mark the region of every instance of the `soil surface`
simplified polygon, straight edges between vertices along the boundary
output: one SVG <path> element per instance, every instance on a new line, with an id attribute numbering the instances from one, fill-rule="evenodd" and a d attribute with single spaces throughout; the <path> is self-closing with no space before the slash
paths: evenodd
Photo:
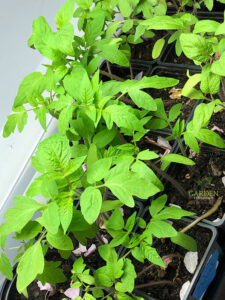
<path id="1" fill-rule="evenodd" d="M 225 188 L 222 179 L 225 169 L 225 151 L 218 150 L 215 148 L 202 147 L 200 154 L 191 159 L 195 161 L 196 165 L 192 166 L 186 166 L 177 164 L 170 173 L 182 186 L 189 194 L 189 199 L 184 199 L 174 187 L 170 183 L 166 184 L 165 191 L 168 195 L 169 202 L 180 206 L 184 209 L 195 212 L 197 215 L 201 215 L 209 211 L 219 197 L 223 197 L 222 203 L 218 210 L 213 215 L 209 216 L 208 220 L 214 220 L 218 218 L 222 218 L 225 212 L 225 200 L 224 196 Z"/>
<path id="2" fill-rule="evenodd" d="M 130 44 L 131 50 L 131 58 L 145 61 L 151 61 L 153 60 L 152 55 L 152 50 L 157 40 L 166 36 L 167 34 L 167 32 L 162 30 L 156 31 L 152 30 L 155 34 L 155 36 L 151 38 L 148 38 L 148 40 L 143 42 L 139 44 Z"/>
<path id="3" fill-rule="evenodd" d="M 208 127 L 211 129 L 215 126 L 216 126 L 220 129 L 224 131 L 223 132 L 219 131 L 220 132 L 216 131 L 214 132 L 218 133 L 225 141 L 225 109 L 222 110 L 218 112 L 213 114 L 212 116 Z"/>
<path id="4" fill-rule="evenodd" d="M 145 284 L 151 281 L 158 281 L 167 280 L 172 284 L 164 284 L 156 285 L 149 287 L 145 287 L 140 290 L 148 295 L 158 300 L 179 300 L 180 298 L 179 293 L 182 286 L 187 280 L 192 281 L 193 274 L 189 273 L 186 268 L 183 262 L 184 257 L 187 250 L 171 242 L 170 239 L 157 239 L 153 244 L 157 251 L 161 257 L 166 256 L 172 254 L 173 256 L 172 261 L 166 269 L 161 268 L 157 266 L 154 266 L 149 270 L 137 278 L 135 282 L 135 285 Z M 197 226 L 187 232 L 187 234 L 194 238 L 197 243 L 198 259 L 198 263 L 200 262 L 209 243 L 212 233 L 207 229 Z M 188 224 L 180 221 L 173 224 L 173 225 L 178 231 L 185 227 Z M 132 258 L 136 265 L 136 272 L 137 274 L 143 270 L 143 266 L 144 265 Z M 145 261 L 144 267 L 148 266 L 152 263 Z"/>

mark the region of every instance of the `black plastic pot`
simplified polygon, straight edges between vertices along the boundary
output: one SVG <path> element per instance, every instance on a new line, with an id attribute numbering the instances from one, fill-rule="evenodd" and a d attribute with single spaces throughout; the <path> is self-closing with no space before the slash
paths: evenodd
<path id="1" fill-rule="evenodd" d="M 206 19 L 210 20 L 223 21 L 224 19 L 224 15 L 225 5 L 215 1 L 213 11 L 208 11 L 206 7 L 202 7 L 202 9 L 198 10 L 197 13 L 197 18 L 200 20 L 206 20 Z M 177 13 L 178 12 L 174 9 L 172 7 L 170 10 L 170 7 L 167 11 L 167 15 L 169 15 L 171 16 Z M 187 7 L 186 13 L 188 13 L 192 14 L 192 9 L 189 7 Z"/>

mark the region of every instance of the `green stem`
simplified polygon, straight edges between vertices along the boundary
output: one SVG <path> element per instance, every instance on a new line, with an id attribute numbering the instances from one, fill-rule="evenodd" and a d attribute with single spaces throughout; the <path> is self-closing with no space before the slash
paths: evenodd
<path id="1" fill-rule="evenodd" d="M 129 250 L 122 258 L 123 259 L 127 257 L 131 252 L 133 250 Z"/>
<path id="2" fill-rule="evenodd" d="M 108 72 L 101 70 L 100 71 L 101 74 L 106 76 L 114 80 L 121 81 L 121 82 L 126 81 L 124 79 L 116 75 L 108 73 Z"/>
<path id="3" fill-rule="evenodd" d="M 53 110 L 49 110 L 50 116 L 51 114 L 54 118 L 58 119 L 59 117 L 59 112 L 57 112 Z"/>
<path id="4" fill-rule="evenodd" d="M 22 246 L 14 246 L 16 247 L 4 248 L 3 247 L 3 251 L 0 252 L 0 254 L 4 253 L 6 251 L 14 250 L 19 248 Z"/>
<path id="5" fill-rule="evenodd" d="M 181 141 L 180 138 L 177 138 L 177 141 L 183 156 L 187 157 L 185 156 L 187 156 L 185 150 Z"/>
<path id="6" fill-rule="evenodd" d="M 180 231 L 184 233 L 190 229 L 202 220 L 206 218 L 215 212 L 221 204 L 222 200 L 222 196 L 221 198 L 220 196 L 212 208 L 207 212 L 201 216 L 199 217 L 195 220 Z"/>
<path id="7" fill-rule="evenodd" d="M 167 280 L 162 280 L 158 281 L 151 281 L 147 283 L 139 285 L 137 285 L 136 284 L 135 289 L 140 289 L 151 286 L 160 285 L 166 285 L 164 284 L 171 285 L 175 285 L 175 282 Z"/>

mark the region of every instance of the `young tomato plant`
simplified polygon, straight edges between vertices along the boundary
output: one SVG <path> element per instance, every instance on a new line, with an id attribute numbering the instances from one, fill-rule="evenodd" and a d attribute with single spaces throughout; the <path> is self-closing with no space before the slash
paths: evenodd
<path id="1" fill-rule="evenodd" d="M 137 142 L 148 132 L 147 124 L 153 115 L 164 120 L 170 127 L 172 121 L 177 119 L 172 135 L 179 140 L 183 133 L 186 144 L 190 146 L 190 135 L 204 141 L 203 131 L 216 104 L 213 102 L 204 107 L 204 117 L 200 112 L 202 106 L 197 110 L 194 118 L 185 131 L 183 122 L 179 122 L 180 105 L 174 106 L 167 117 L 161 99 L 154 100 L 144 89 L 154 88 L 159 89 L 172 87 L 178 83 L 177 79 L 156 76 L 125 80 L 110 72 L 110 62 L 123 66 L 129 66 L 130 54 L 126 44 L 147 34 L 152 29 L 160 29 L 158 24 L 165 13 L 165 1 L 158 1 L 151 7 L 147 7 L 145 1 L 125 1 L 97 1 L 77 0 L 78 8 L 74 9 L 75 0 L 68 0 L 56 15 L 57 32 L 53 32 L 44 18 L 40 17 L 33 22 L 33 32 L 27 43 L 53 62 L 46 66 L 46 73 L 34 72 L 25 77 L 20 86 L 13 107 L 13 113 L 9 116 L 2 136 L 7 137 L 17 128 L 21 132 L 26 124 L 29 111 L 33 111 L 44 130 L 47 130 L 45 115 L 49 114 L 58 120 L 58 133 L 52 135 L 41 142 L 31 160 L 32 165 L 39 175 L 31 184 L 25 194 L 14 197 L 15 205 L 6 212 L 5 217 L 6 222 L 0 226 L 1 247 L 0 270 L 10 281 L 13 277 L 12 267 L 5 253 L 10 249 L 5 248 L 7 236 L 12 234 L 15 239 L 21 242 L 15 261 L 17 277 L 16 284 L 18 292 L 28 296 L 28 287 L 37 278 L 41 288 L 53 292 L 52 286 L 67 280 L 60 268 L 61 261 L 51 262 L 46 259 L 46 255 L 53 249 L 65 260 L 75 248 L 86 257 L 92 250 L 84 248 L 92 241 L 100 243 L 97 250 L 104 263 L 95 270 L 80 258 L 75 261 L 72 270 L 72 283 L 65 295 L 72 298 L 89 300 L 97 298 L 142 299 L 134 293 L 136 273 L 131 257 L 144 264 L 145 259 L 158 266 L 165 267 L 165 263 L 154 247 L 153 240 L 167 238 L 191 251 L 196 251 L 196 242 L 184 233 L 178 232 L 166 221 L 192 215 L 191 213 L 175 207 L 164 208 L 167 198 L 166 194 L 154 200 L 149 208 L 151 218 L 149 222 L 136 216 L 135 205 L 137 198 L 147 201 L 151 197 L 163 191 L 163 184 L 154 172 L 159 161 L 163 161 L 162 169 L 171 162 L 189 165 L 195 164 L 192 160 L 182 155 L 170 153 L 161 158 L 153 151 L 139 149 Z M 181 29 L 192 26 L 197 19 L 189 14 L 183 14 L 164 29 Z M 78 29 L 84 31 L 82 36 L 74 35 L 74 27 L 71 22 L 73 16 L 78 18 Z M 107 59 L 108 73 L 98 69 L 101 58 Z M 127 39 L 114 34 L 118 28 L 125 32 L 131 31 Z M 125 19 L 121 21 L 112 21 L 118 9 Z M 125 218 L 122 214 L 121 209 L 131 209 L 130 217 Z M 147 21 L 140 21 L 133 17 L 142 12 Z M 35 197 L 41 195 L 45 198 L 44 203 L 39 203 Z M 105 82 L 101 81 L 101 73 L 111 79 Z M 217 145 L 222 141 L 212 136 L 213 143 Z M 197 125 L 198 113 L 202 118 L 202 124 Z M 121 246 L 125 249 L 124 255 L 120 257 Z M 127 104 L 127 99 L 131 101 L 133 105 Z M 172 21 L 166 16 L 163 20 Z M 136 230 L 136 223 L 140 230 Z"/>

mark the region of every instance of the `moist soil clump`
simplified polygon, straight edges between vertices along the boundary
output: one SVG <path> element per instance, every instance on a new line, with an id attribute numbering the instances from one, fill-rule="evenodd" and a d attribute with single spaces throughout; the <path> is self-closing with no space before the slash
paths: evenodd
<path id="1" fill-rule="evenodd" d="M 192 166 L 177 165 L 171 173 L 176 181 L 177 180 L 187 192 L 190 199 L 186 199 L 180 195 L 178 191 L 169 183 L 166 184 L 165 191 L 168 195 L 168 201 L 172 204 L 178 205 L 187 210 L 194 212 L 199 216 L 210 210 L 220 196 L 222 199 L 222 203 L 215 213 L 208 217 L 209 220 L 214 220 L 218 218 L 222 218 L 225 212 L 224 185 L 221 178 L 224 176 L 225 166 L 225 151 L 214 148 L 202 147 L 199 156 L 198 154 L 192 159 L 196 164 Z"/>

